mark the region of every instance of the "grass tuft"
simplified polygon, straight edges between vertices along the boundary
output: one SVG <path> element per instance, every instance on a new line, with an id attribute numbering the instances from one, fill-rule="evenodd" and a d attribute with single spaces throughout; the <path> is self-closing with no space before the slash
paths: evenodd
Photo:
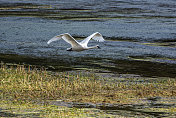
<path id="1" fill-rule="evenodd" d="M 117 78 L 114 82 L 98 77 L 93 74 L 74 73 L 68 73 L 64 72 L 60 73 L 55 73 L 49 72 L 42 68 L 40 69 L 30 66 L 27 67 L 23 65 L 10 66 L 4 65 L 6 64 L 1 64 L 0 73 L 0 99 L 5 99 L 18 101 L 21 100 L 25 101 L 46 100 L 56 100 L 61 99 L 67 101 L 83 102 L 104 103 L 102 102 L 111 103 L 126 103 L 135 102 L 131 99 L 136 99 L 143 98 L 159 96 L 162 97 L 176 97 L 176 79 L 160 79 L 153 81 L 142 82 L 126 81 L 122 82 Z"/>

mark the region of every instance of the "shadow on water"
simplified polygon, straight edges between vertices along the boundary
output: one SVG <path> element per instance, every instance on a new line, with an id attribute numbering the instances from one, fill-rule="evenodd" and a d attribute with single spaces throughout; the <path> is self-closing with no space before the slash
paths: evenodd
<path id="1" fill-rule="evenodd" d="M 52 60 L 45 58 L 40 58 L 28 56 L 17 55 L 13 54 L 0 54 L 0 59 L 2 62 L 16 64 L 21 64 L 34 65 L 39 67 L 43 67 L 41 66 L 48 68 L 48 70 L 59 71 L 66 71 L 73 70 L 73 68 L 67 63 L 63 61 L 58 59 L 56 60 Z"/>
<path id="2" fill-rule="evenodd" d="M 69 57 L 53 59 L 49 58 L 42 58 L 36 57 L 26 56 L 11 54 L 0 54 L 0 60 L 3 62 L 8 63 L 36 65 L 36 66 L 43 67 L 47 68 L 47 70 L 58 71 L 62 71 L 81 70 L 94 71 L 98 73 L 102 73 L 127 74 L 134 74 L 139 75 L 145 77 L 173 77 L 173 79 L 176 75 L 176 65 L 172 64 L 159 63 L 139 60 L 140 61 L 130 60 L 119 60 L 103 58 L 83 57 Z"/>

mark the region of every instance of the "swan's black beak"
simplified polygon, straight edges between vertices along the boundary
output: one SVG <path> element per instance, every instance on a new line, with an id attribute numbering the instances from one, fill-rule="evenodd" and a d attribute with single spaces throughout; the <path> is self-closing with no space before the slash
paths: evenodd
<path id="1" fill-rule="evenodd" d="M 98 46 L 97 47 L 98 49 L 102 49 Z"/>
<path id="2" fill-rule="evenodd" d="M 72 51 L 72 48 L 67 48 L 67 51 Z"/>

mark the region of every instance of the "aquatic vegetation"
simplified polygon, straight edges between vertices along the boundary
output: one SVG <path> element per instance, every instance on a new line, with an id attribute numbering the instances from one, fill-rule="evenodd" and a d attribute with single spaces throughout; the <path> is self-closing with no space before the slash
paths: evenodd
<path id="1" fill-rule="evenodd" d="M 168 42 L 170 41 L 167 42 L 164 41 L 162 42 L 149 43 L 140 43 L 144 45 L 155 46 L 168 47 L 176 47 L 176 42 L 172 41 Z"/>

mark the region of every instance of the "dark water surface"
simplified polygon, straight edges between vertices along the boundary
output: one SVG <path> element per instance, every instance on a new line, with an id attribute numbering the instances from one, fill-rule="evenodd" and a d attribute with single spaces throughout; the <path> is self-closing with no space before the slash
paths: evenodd
<path id="1" fill-rule="evenodd" d="M 11 62 L 33 64 L 45 66 L 50 69 L 57 70 L 90 69 L 96 69 L 100 71 L 107 71 L 110 73 L 135 74 L 143 76 L 158 77 L 156 76 L 169 77 L 176 77 L 176 0 L 159 0 L 155 1 L 151 0 L 93 0 L 89 1 L 81 0 L 66 0 L 62 1 L 58 0 L 12 0 L 14 1 L 6 0 L 0 0 L 0 60 L 4 62 Z M 69 33 L 78 39 L 82 39 L 97 31 L 101 33 L 107 41 L 99 44 L 101 48 L 100 50 L 89 50 L 81 52 L 67 52 L 66 48 L 71 46 L 62 40 L 48 45 L 46 43 L 49 39 L 56 35 L 67 32 Z M 97 45 L 97 42 L 92 40 L 89 45 Z"/>

